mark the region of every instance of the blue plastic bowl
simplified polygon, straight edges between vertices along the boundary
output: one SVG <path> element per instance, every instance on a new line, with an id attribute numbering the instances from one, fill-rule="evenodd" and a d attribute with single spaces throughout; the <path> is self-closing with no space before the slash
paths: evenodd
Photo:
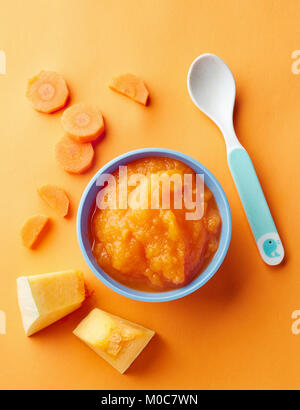
<path id="1" fill-rule="evenodd" d="M 210 171 L 197 161 L 190 157 L 182 153 L 167 149 L 155 148 L 149 148 L 147 149 L 140 149 L 126 153 L 112 160 L 104 166 L 96 173 L 87 186 L 83 194 L 79 205 L 77 217 L 77 234 L 81 251 L 88 265 L 95 275 L 106 285 L 111 289 L 120 294 L 135 300 L 151 302 L 158 302 L 169 301 L 181 298 L 193 292 L 203 286 L 215 273 L 222 263 L 227 252 L 230 243 L 232 226 L 231 214 L 229 204 L 225 194 L 220 184 Z M 173 158 L 182 161 L 192 168 L 196 173 L 203 174 L 205 183 L 211 190 L 217 203 L 222 219 L 222 227 L 218 249 L 212 260 L 203 272 L 190 283 L 186 286 L 181 288 L 164 292 L 145 292 L 129 288 L 113 279 L 99 267 L 92 253 L 88 237 L 88 227 L 91 208 L 94 204 L 99 188 L 96 184 L 98 177 L 103 173 L 111 173 L 117 169 L 120 165 L 125 165 L 135 160 L 151 156 L 156 156 Z"/>

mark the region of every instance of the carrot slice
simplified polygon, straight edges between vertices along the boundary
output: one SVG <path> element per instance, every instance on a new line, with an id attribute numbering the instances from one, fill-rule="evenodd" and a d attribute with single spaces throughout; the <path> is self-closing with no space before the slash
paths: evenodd
<path id="1" fill-rule="evenodd" d="M 94 156 L 94 151 L 93 147 L 91 143 L 79 143 L 73 140 L 66 135 L 58 142 L 55 148 L 55 156 L 57 160 L 66 172 L 76 174 L 80 174 L 85 172 L 91 167 Z"/>
<path id="2" fill-rule="evenodd" d="M 38 192 L 42 199 L 52 208 L 56 211 L 59 216 L 63 217 L 67 216 L 69 209 L 70 202 L 68 197 L 65 191 L 61 188 L 54 185 L 45 185 L 38 188 Z"/>
<path id="3" fill-rule="evenodd" d="M 95 140 L 103 133 L 104 129 L 104 124 L 103 117 L 100 111 L 97 107 L 83 103 L 78 103 L 80 104 L 75 104 L 66 109 L 63 114 L 61 119 L 63 128 L 68 135 L 73 139 L 81 143 L 89 142 Z"/>
<path id="4" fill-rule="evenodd" d="M 40 239 L 41 235 L 50 220 L 51 219 L 43 215 L 37 215 L 28 219 L 24 224 L 21 230 L 21 236 L 23 244 L 28 248 L 32 248 L 36 245 L 38 240 Z"/>
<path id="5" fill-rule="evenodd" d="M 132 74 L 124 74 L 119 76 L 112 79 L 109 87 L 113 90 L 127 96 L 137 102 L 146 106 L 149 94 L 149 93 L 143 80 Z"/>
<path id="6" fill-rule="evenodd" d="M 40 73 L 32 78 L 28 82 L 28 86 L 26 95 L 29 100 L 32 104 L 34 109 L 41 112 L 46 113 L 51 113 L 60 109 L 65 106 L 69 95 L 69 92 L 65 81 L 62 76 L 55 72 L 49 71 L 41 71 Z"/>

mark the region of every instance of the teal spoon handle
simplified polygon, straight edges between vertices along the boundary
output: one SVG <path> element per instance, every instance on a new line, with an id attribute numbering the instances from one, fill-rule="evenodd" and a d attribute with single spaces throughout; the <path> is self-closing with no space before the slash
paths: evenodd
<path id="1" fill-rule="evenodd" d="M 262 258 L 267 265 L 277 265 L 284 259 L 284 249 L 271 214 L 260 184 L 251 160 L 246 150 L 241 146 L 229 150 L 228 155 L 228 163 L 248 220 Z"/>

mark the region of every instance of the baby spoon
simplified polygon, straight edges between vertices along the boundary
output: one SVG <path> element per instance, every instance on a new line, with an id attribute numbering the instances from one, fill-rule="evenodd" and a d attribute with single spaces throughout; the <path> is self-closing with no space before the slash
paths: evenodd
<path id="1" fill-rule="evenodd" d="M 196 59 L 192 64 L 189 70 L 187 82 L 189 93 L 195 105 L 213 121 L 214 121 L 223 134 L 226 143 L 228 164 L 236 186 L 259 251 L 264 262 L 270 265 L 277 265 L 284 259 L 284 249 L 254 168 L 250 158 L 247 152 L 238 140 L 233 127 L 233 110 L 235 101 L 236 89 L 235 81 L 232 73 L 227 65 L 218 57 L 212 54 L 203 54 Z"/>

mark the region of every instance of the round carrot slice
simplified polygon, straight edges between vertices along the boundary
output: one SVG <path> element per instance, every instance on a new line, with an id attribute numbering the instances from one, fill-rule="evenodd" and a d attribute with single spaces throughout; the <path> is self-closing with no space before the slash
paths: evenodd
<path id="1" fill-rule="evenodd" d="M 91 143 L 79 143 L 73 140 L 67 136 L 64 136 L 57 144 L 55 147 L 55 156 L 57 160 L 66 172 L 76 174 L 80 174 L 85 172 L 91 167 L 94 155 L 94 151 L 93 147 Z"/>
<path id="2" fill-rule="evenodd" d="M 28 86 L 26 95 L 29 100 L 32 104 L 34 109 L 41 112 L 46 113 L 51 113 L 56 111 L 64 107 L 68 99 L 69 93 L 66 83 L 62 76 L 55 72 L 49 71 L 41 71 L 40 73 L 32 78 L 28 82 Z"/>
<path id="3" fill-rule="evenodd" d="M 59 216 L 64 217 L 68 215 L 69 208 L 70 202 L 68 197 L 65 191 L 61 188 L 54 185 L 44 185 L 38 188 L 38 192 L 41 197 L 50 207 L 54 209 Z"/>
<path id="4" fill-rule="evenodd" d="M 83 103 L 78 103 L 80 104 L 75 104 L 66 109 L 63 114 L 61 119 L 63 128 L 68 135 L 73 139 L 81 143 L 89 142 L 95 140 L 103 133 L 104 129 L 104 124 L 103 117 L 100 111 L 97 107 Z"/>

